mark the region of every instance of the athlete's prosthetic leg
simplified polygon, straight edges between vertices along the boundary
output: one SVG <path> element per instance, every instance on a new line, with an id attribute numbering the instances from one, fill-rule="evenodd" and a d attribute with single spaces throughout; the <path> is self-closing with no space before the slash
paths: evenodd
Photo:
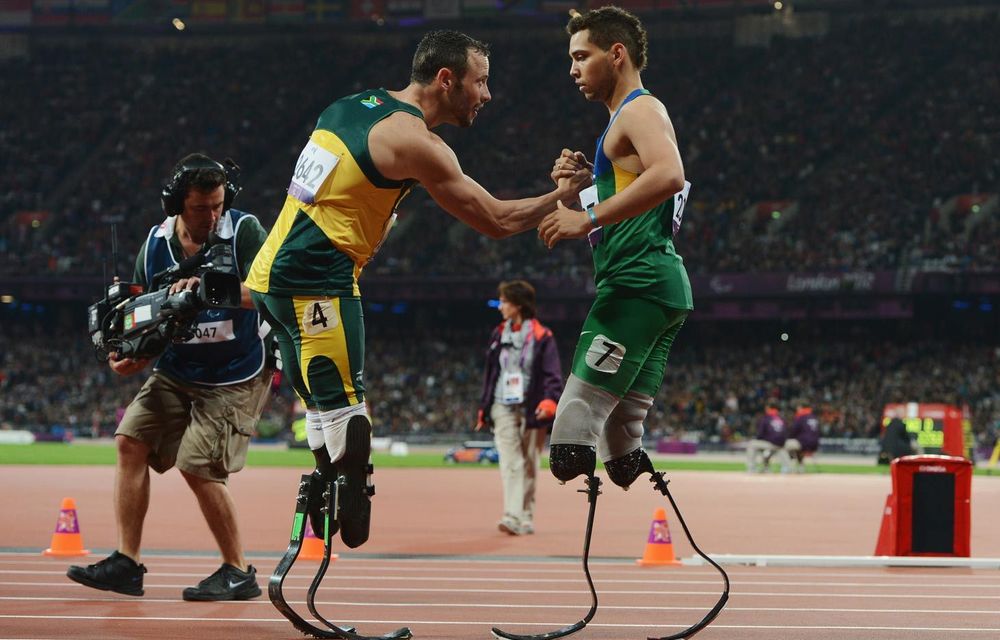
<path id="1" fill-rule="evenodd" d="M 593 619 L 598 607 L 598 599 L 589 568 L 589 556 L 597 499 L 600 494 L 601 480 L 594 475 L 596 464 L 596 454 L 593 447 L 570 444 L 568 445 L 552 445 L 550 455 L 550 467 L 557 478 L 564 482 L 582 475 L 586 475 L 585 482 L 587 488 L 577 491 L 588 495 L 589 509 L 583 548 L 582 560 L 584 573 L 592 596 L 592 605 L 589 611 L 580 621 L 554 631 L 535 635 L 519 635 L 505 632 L 496 627 L 491 628 L 494 637 L 509 640 L 551 640 L 572 634 L 582 629 Z"/>
<path id="2" fill-rule="evenodd" d="M 589 569 L 589 553 L 593 529 L 593 524 L 601 482 L 595 475 L 597 454 L 595 447 L 598 432 L 618 402 L 616 397 L 571 375 L 567 382 L 557 413 L 550 449 L 550 470 L 562 484 L 583 475 L 586 488 L 578 491 L 587 494 L 589 507 L 583 550 L 583 569 L 592 597 L 592 605 L 588 613 L 578 622 L 554 631 L 536 635 L 518 635 L 505 632 L 495 627 L 491 630 L 495 637 L 510 640 L 551 640 L 569 635 L 581 630 L 593 619 L 598 607 L 598 599 Z"/>
<path id="3" fill-rule="evenodd" d="M 697 546 L 674 500 L 667 487 L 669 480 L 665 480 L 663 472 L 651 471 L 650 481 L 654 484 L 654 488 L 662 494 L 667 497 L 689 542 L 696 553 L 714 567 L 722 576 L 724 583 L 724 590 L 716 604 L 701 621 L 679 633 L 660 637 L 649 637 L 648 640 L 682 640 L 690 638 L 708 626 L 721 612 L 728 600 L 730 585 L 728 576 L 723 569 Z"/>
<path id="4" fill-rule="evenodd" d="M 627 490 L 642 474 L 649 473 L 655 488 L 668 499 L 689 541 L 696 552 L 720 572 L 724 581 L 724 592 L 715 606 L 699 623 L 677 634 L 648 640 L 678 640 L 690 638 L 710 624 L 726 605 L 729 592 L 729 579 L 724 570 L 697 547 L 684 520 L 667 488 L 668 482 L 662 472 L 656 472 L 651 461 L 642 446 L 643 422 L 653 401 L 652 397 L 633 392 L 620 399 L 571 375 L 559 405 L 550 448 L 550 468 L 554 476 L 563 483 L 585 474 L 591 504 L 584 546 L 584 569 L 593 597 L 593 606 L 587 616 L 578 623 L 553 632 L 532 636 L 518 636 L 493 629 L 494 636 L 514 640 L 549 640 L 571 634 L 584 628 L 596 613 L 597 597 L 587 565 L 599 481 L 594 475 L 598 450 L 609 478 L 613 483 Z M 597 448 L 583 444 L 588 441 L 597 443 Z"/>
<path id="5" fill-rule="evenodd" d="M 701 622 L 679 633 L 653 640 L 678 640 L 692 637 L 713 621 L 724 607 L 728 599 L 729 587 L 728 576 L 722 568 L 698 548 L 667 487 L 668 481 L 662 472 L 657 472 L 642 446 L 643 422 L 653 402 L 653 397 L 630 391 L 610 414 L 605 425 L 604 435 L 599 444 L 605 468 L 611 481 L 626 490 L 643 474 L 648 473 L 656 490 L 667 497 L 689 541 L 696 552 L 719 571 L 723 578 L 725 587 L 721 598 Z"/>
<path id="6" fill-rule="evenodd" d="M 371 443 L 371 425 L 366 415 L 358 414 L 348 418 L 344 431 L 343 455 L 336 463 L 322 464 L 322 456 L 317 455 L 317 470 L 310 474 L 302 476 L 296 500 L 296 510 L 289 546 L 270 579 L 268 591 L 272 603 L 300 632 L 319 638 L 339 638 L 343 640 L 404 640 L 412 637 L 410 630 L 405 627 L 381 636 L 366 636 L 355 633 L 353 628 L 341 627 L 330 622 L 315 609 L 315 595 L 329 565 L 332 536 L 339 530 L 342 539 L 347 546 L 354 548 L 364 543 L 368 538 L 370 522 L 370 500 L 375 488 L 368 482 L 373 469 L 369 462 Z M 313 520 L 318 516 L 322 521 L 319 525 L 313 524 L 314 531 L 321 531 L 324 544 L 324 557 L 307 593 L 307 607 L 314 617 L 325 625 L 326 629 L 317 627 L 303 619 L 286 602 L 282 590 L 284 580 L 299 554 L 304 536 L 306 516 Z"/>

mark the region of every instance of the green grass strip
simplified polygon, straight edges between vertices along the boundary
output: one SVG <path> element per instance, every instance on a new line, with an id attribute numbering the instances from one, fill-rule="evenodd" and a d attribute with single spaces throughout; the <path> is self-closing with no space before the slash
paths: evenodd
<path id="1" fill-rule="evenodd" d="M 0 444 L 0 465 L 22 464 L 69 465 L 114 465 L 116 454 L 114 444 L 80 441 L 73 443 L 37 443 L 29 445 L 10 445 Z M 313 467 L 313 458 L 310 452 L 304 449 L 286 449 L 251 445 L 247 464 L 251 467 L 284 467 L 304 469 Z M 412 468 L 467 467 L 495 468 L 494 465 L 456 464 L 446 463 L 443 458 L 443 451 L 411 450 L 407 456 L 397 456 L 379 452 L 373 452 L 373 461 L 379 468 Z M 655 461 L 656 469 L 663 470 L 742 472 L 746 469 L 743 460 L 724 461 L 700 460 L 695 458 L 688 460 L 675 459 Z M 831 462 L 827 464 L 821 463 L 818 469 L 809 466 L 809 473 L 854 474 L 877 474 L 888 475 L 889 467 L 876 465 L 838 464 Z M 978 475 L 991 475 L 991 470 L 979 468 L 974 471 Z M 548 460 L 543 458 L 543 467 L 547 468 Z"/>

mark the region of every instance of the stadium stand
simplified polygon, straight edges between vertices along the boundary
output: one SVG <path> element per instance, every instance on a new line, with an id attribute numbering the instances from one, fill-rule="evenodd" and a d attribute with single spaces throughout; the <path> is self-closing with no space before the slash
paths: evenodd
<path id="1" fill-rule="evenodd" d="M 736 317 L 750 314 L 740 299 L 729 322 L 695 312 L 677 346 L 648 428 L 653 437 L 692 434 L 725 442 L 744 437 L 767 397 L 813 397 L 826 436 L 859 437 L 873 433 L 885 402 L 927 397 L 969 405 L 980 438 L 1000 424 L 1000 355 L 994 289 L 956 289 L 927 279 L 938 272 L 966 277 L 1000 272 L 1000 134 L 997 17 L 995 10 L 966 13 L 834 13 L 823 38 L 774 38 L 768 47 L 740 46 L 719 21 L 693 20 L 675 38 L 670 24 L 653 21 L 652 64 L 643 79 L 670 109 L 694 192 L 678 245 L 691 273 L 707 282 L 720 275 L 885 272 L 907 317 L 878 320 L 879 312 L 862 309 L 806 327 L 800 315 L 788 344 L 770 338 L 802 297 L 779 293 L 751 328 Z M 94 299 L 111 270 L 110 222 L 118 223 L 118 273 L 130 274 L 138 242 L 159 219 L 159 184 L 180 151 L 196 149 L 240 162 L 246 187 L 237 204 L 270 225 L 281 205 L 289 171 L 316 116 L 333 98 L 373 85 L 402 87 L 409 67 L 397 52 L 410 50 L 423 29 L 399 29 L 378 38 L 334 27 L 298 34 L 238 31 L 187 37 L 79 29 L 68 36 L 32 32 L 25 56 L 0 60 L 5 93 L 0 112 L 0 296 L 32 277 L 31 293 L 0 301 L 0 427 L 106 437 L 139 380 L 119 380 L 93 358 L 83 327 L 82 306 Z M 551 159 L 565 146 L 591 151 L 607 115 L 574 94 L 561 28 L 548 21 L 500 31 L 480 25 L 469 31 L 495 43 L 490 83 L 494 98 L 469 131 L 441 130 L 469 174 L 504 198 L 546 190 Z M 442 303 L 419 299 L 393 319 L 368 309 L 370 364 L 367 371 L 377 431 L 382 435 L 453 433 L 470 428 L 481 367 L 479 346 L 496 318 L 483 312 L 483 295 L 466 293 Z M 493 243 L 455 222 L 418 189 L 401 207 L 400 223 L 362 278 L 363 291 L 407 279 L 429 282 L 557 279 L 565 296 L 584 300 L 592 272 L 585 243 L 563 243 L 549 252 L 531 234 Z M 579 325 L 579 300 L 550 315 L 567 350 Z M 270 420 L 284 421 L 292 402 L 283 388 Z M 55 285 L 76 278 L 86 283 L 87 293 L 58 293 Z M 857 301 L 834 292 L 824 301 L 849 310 Z M 477 314 L 458 320 L 473 305 Z"/>

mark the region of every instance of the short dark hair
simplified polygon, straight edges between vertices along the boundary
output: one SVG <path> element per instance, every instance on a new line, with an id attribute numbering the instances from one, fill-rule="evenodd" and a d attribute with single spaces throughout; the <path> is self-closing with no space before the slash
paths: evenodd
<path id="1" fill-rule="evenodd" d="M 646 67 L 648 50 L 648 39 L 647 34 L 639 18 L 627 11 L 615 6 L 607 6 L 573 16 L 568 23 L 566 29 L 570 36 L 582 30 L 589 30 L 589 41 L 607 52 L 616 42 L 624 45 L 638 71 L 642 71 Z"/>
<path id="2" fill-rule="evenodd" d="M 523 280 L 515 280 L 502 282 L 498 285 L 498 293 L 511 303 L 521 308 L 521 315 L 523 319 L 531 319 L 535 317 L 536 313 L 536 306 L 535 291 L 532 285 Z"/>
<path id="3" fill-rule="evenodd" d="M 459 80 L 463 79 L 468 67 L 468 50 L 476 51 L 486 57 L 490 54 L 489 45 L 474 39 L 463 33 L 451 30 L 436 30 L 427 33 L 420 42 L 413 57 L 411 72 L 411 81 L 423 85 L 431 84 L 441 68 L 449 68 Z"/>
<path id="4" fill-rule="evenodd" d="M 192 188 L 201 192 L 210 192 L 227 183 L 227 176 L 221 164 L 202 153 L 192 153 L 181 159 L 174 168 L 173 173 L 176 179 L 176 194 L 183 200 Z"/>

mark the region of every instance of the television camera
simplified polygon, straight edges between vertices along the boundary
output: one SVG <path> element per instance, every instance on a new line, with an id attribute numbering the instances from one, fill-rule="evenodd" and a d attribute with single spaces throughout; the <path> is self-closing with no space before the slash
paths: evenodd
<path id="1" fill-rule="evenodd" d="M 113 352 L 123 357 L 142 359 L 157 357 L 172 343 L 185 342 L 195 337 L 197 316 L 203 309 L 222 308 L 239 308 L 241 304 L 241 282 L 236 270 L 232 247 L 213 233 L 200 251 L 169 268 L 154 275 L 150 282 L 149 292 L 145 294 L 142 284 L 115 280 L 107 287 L 106 296 L 88 308 L 88 329 L 97 352 L 104 360 Z M 170 287 L 181 279 L 198 276 L 200 281 L 196 291 L 185 290 L 170 295 Z"/>

